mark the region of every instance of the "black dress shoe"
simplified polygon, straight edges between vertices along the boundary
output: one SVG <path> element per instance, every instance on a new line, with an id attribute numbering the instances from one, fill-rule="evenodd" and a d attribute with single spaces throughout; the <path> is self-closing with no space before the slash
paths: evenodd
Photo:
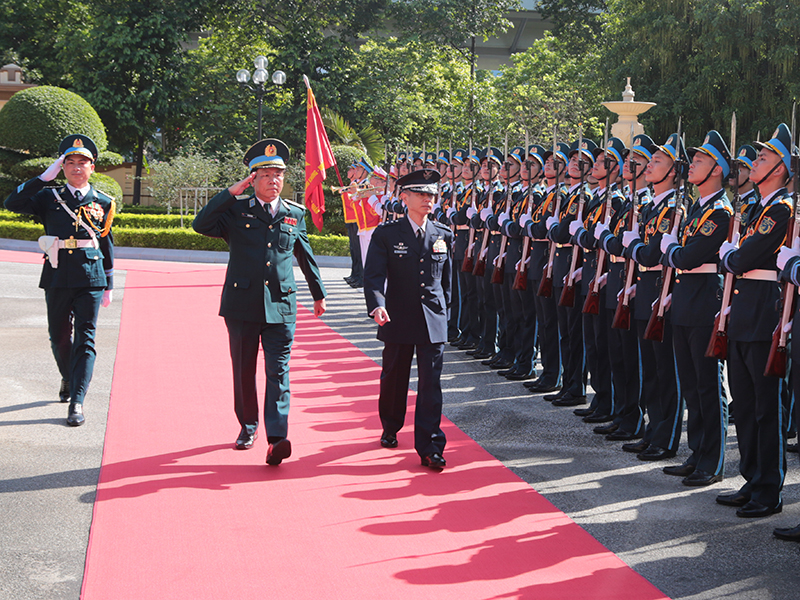
<path id="1" fill-rule="evenodd" d="M 793 443 L 795 444 L 787 444 L 787 446 L 786 451 L 792 453 L 798 453 L 798 443 Z"/>
<path id="2" fill-rule="evenodd" d="M 586 417 L 594 414 L 595 410 L 594 409 L 590 407 L 576 409 L 572 412 L 577 416 L 582 417 Z"/>
<path id="3" fill-rule="evenodd" d="M 533 379 L 536 375 L 536 369 L 532 369 L 529 371 L 513 371 L 505 377 L 510 381 L 524 381 L 527 379 Z"/>
<path id="4" fill-rule="evenodd" d="M 527 382 L 523 384 L 533 393 L 538 394 L 556 392 L 560 390 L 560 386 L 556 384 L 552 384 L 542 383 L 537 380 L 534 382 Z M 531 385 L 527 384 L 531 383 Z"/>
<path id="5" fill-rule="evenodd" d="M 482 350 L 477 347 L 477 344 L 471 344 L 469 348 L 465 353 L 465 354 L 469 356 L 473 356 L 476 354 L 481 352 Z"/>
<path id="6" fill-rule="evenodd" d="M 471 352 L 477 348 L 477 342 L 467 341 L 458 346 L 459 351 L 460 350 L 465 350 L 469 352 Z"/>
<path id="7" fill-rule="evenodd" d="M 598 426 L 593 428 L 593 432 L 597 434 L 604 435 L 609 435 L 617 431 L 619 426 L 618 424 L 611 422 L 610 424 Z"/>
<path id="8" fill-rule="evenodd" d="M 511 374 L 516 372 L 516 367 L 512 365 L 511 367 L 498 370 L 497 373 L 498 376 L 505 377 L 507 378 Z"/>
<path id="9" fill-rule="evenodd" d="M 696 466 L 685 462 L 680 465 L 675 465 L 667 466 L 663 468 L 663 472 L 668 475 L 683 477 L 687 477 L 691 475 L 695 472 Z"/>
<path id="10" fill-rule="evenodd" d="M 779 501 L 776 506 L 767 506 L 753 500 L 750 500 L 749 502 L 737 510 L 736 513 L 737 517 L 744 518 L 758 518 L 767 517 L 773 514 L 782 512 L 782 501 Z"/>
<path id="11" fill-rule="evenodd" d="M 578 406 L 586 403 L 586 396 L 574 396 L 570 394 L 566 394 L 559 399 L 553 401 L 553 406 L 563 406 L 567 407 L 572 406 Z"/>
<path id="12" fill-rule="evenodd" d="M 480 360 L 487 359 L 494 357 L 495 352 L 487 351 L 480 351 L 478 352 L 477 352 L 472 355 L 474 359 Z"/>
<path id="13" fill-rule="evenodd" d="M 750 500 L 750 494 L 738 490 L 738 491 L 723 494 L 719 494 L 716 498 L 716 502 L 722 505 L 736 507 L 744 507 Z"/>
<path id="14" fill-rule="evenodd" d="M 627 443 L 622 445 L 622 450 L 624 451 L 638 454 L 646 450 L 650 446 L 649 442 L 642 440 L 638 442 Z"/>
<path id="15" fill-rule="evenodd" d="M 692 474 L 686 477 L 682 481 L 683 485 L 690 486 L 707 486 L 723 481 L 723 475 L 714 475 L 701 470 L 695 470 Z"/>
<path id="16" fill-rule="evenodd" d="M 59 391 L 59 398 L 61 403 L 66 403 L 70 401 L 70 389 L 69 382 L 62 379 Z"/>
<path id="17" fill-rule="evenodd" d="M 487 366 L 492 366 L 496 363 L 498 359 L 498 355 L 491 355 L 490 358 L 483 359 L 481 362 L 482 365 Z M 477 356 L 474 358 L 478 358 Z"/>
<path id="18" fill-rule="evenodd" d="M 446 462 L 442 455 L 438 453 L 435 453 L 430 455 L 421 457 L 421 465 L 430 468 L 434 470 L 440 471 L 446 466 Z"/>
<path id="19" fill-rule="evenodd" d="M 466 340 L 460 336 L 449 342 L 450 346 L 457 347 L 465 343 Z"/>
<path id="20" fill-rule="evenodd" d="M 546 401 L 554 401 L 559 400 L 567 394 L 566 390 L 562 388 L 561 390 L 554 394 L 549 394 L 544 396 L 543 399 Z"/>
<path id="21" fill-rule="evenodd" d="M 384 432 L 380 439 L 380 443 L 383 448 L 393 449 L 397 447 L 398 443 L 396 435 Z"/>
<path id="22" fill-rule="evenodd" d="M 606 439 L 610 441 L 630 441 L 639 439 L 642 437 L 641 434 L 636 434 L 632 433 L 622 430 L 618 430 L 606 436 Z"/>
<path id="23" fill-rule="evenodd" d="M 273 466 L 280 465 L 283 460 L 291 456 L 291 442 L 286 438 L 269 445 L 266 460 L 266 464 Z"/>
<path id="24" fill-rule="evenodd" d="M 356 281 L 354 280 L 356 279 L 351 276 L 347 276 L 349 277 L 344 277 L 343 279 L 349 286 L 352 282 Z"/>
<path id="25" fill-rule="evenodd" d="M 84 424 L 85 420 L 83 413 L 82 404 L 72 402 L 69 406 L 67 421 L 67 425 L 74 427 L 80 426 Z"/>
<path id="26" fill-rule="evenodd" d="M 246 428 L 243 428 L 240 433 L 235 443 L 235 448 L 238 450 L 244 450 L 252 448 L 255 440 L 257 439 L 257 432 L 253 432 L 252 434 L 248 433 Z"/>
<path id="27" fill-rule="evenodd" d="M 508 360 L 495 358 L 489 366 L 493 369 L 499 369 L 504 370 L 511 369 L 515 369 L 515 364 L 513 360 Z"/>
<path id="28" fill-rule="evenodd" d="M 657 461 L 662 460 L 676 456 L 676 451 L 667 450 L 651 444 L 649 447 L 637 455 L 640 460 L 647 461 Z"/>
<path id="29" fill-rule="evenodd" d="M 800 542 L 800 525 L 790 528 L 775 528 L 773 531 L 773 535 L 779 539 L 791 541 Z"/>
<path id="30" fill-rule="evenodd" d="M 584 422 L 589 423 L 605 423 L 613 420 L 613 415 L 608 415 L 598 414 L 595 412 L 594 414 L 586 416 L 583 419 Z"/>

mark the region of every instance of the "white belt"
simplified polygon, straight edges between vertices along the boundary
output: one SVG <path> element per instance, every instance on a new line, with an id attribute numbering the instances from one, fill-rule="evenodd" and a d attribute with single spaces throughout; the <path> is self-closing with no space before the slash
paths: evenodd
<path id="1" fill-rule="evenodd" d="M 466 230 L 470 228 L 468 225 L 456 225 L 456 229 L 459 230 Z"/>
<path id="2" fill-rule="evenodd" d="M 638 269 L 641 272 L 656 271 L 660 271 L 663 269 L 663 265 L 658 265 L 650 267 L 646 267 L 639 264 Z"/>
<path id="3" fill-rule="evenodd" d="M 87 248 L 91 247 L 96 249 L 98 246 L 96 241 L 91 239 L 86 240 L 82 239 L 69 239 L 63 240 L 59 239 L 56 246 L 60 249 L 68 249 Z"/>
<path id="4" fill-rule="evenodd" d="M 532 241 L 535 243 L 549 243 L 548 240 L 538 239 L 533 239 L 532 237 Z"/>
<path id="5" fill-rule="evenodd" d="M 707 263 L 693 269 L 685 270 L 675 270 L 679 274 L 717 274 L 717 265 L 714 263 Z"/>
<path id="6" fill-rule="evenodd" d="M 626 261 L 625 257 L 618 256 L 614 255 L 608 255 L 611 263 L 622 263 Z"/>
<path id="7" fill-rule="evenodd" d="M 749 279 L 763 281 L 777 281 L 778 279 L 776 271 L 763 269 L 756 269 L 741 274 L 737 276 L 737 278 L 744 279 Z"/>
<path id="8" fill-rule="evenodd" d="M 571 248 L 572 246 L 573 245 L 568 243 L 564 244 L 558 244 L 558 243 L 556 244 L 557 248 Z"/>

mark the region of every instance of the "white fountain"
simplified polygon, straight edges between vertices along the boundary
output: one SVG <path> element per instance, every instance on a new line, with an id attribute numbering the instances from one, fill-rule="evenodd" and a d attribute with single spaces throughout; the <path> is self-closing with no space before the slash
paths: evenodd
<path id="1" fill-rule="evenodd" d="M 622 93 L 623 101 L 617 101 L 603 102 L 602 105 L 618 116 L 618 120 L 611 126 L 611 134 L 616 137 L 624 141 L 627 147 L 631 147 L 632 141 L 632 137 L 644 133 L 644 127 L 638 120 L 638 115 L 642 114 L 654 106 L 656 106 L 656 103 L 648 102 L 640 102 L 634 101 L 635 94 L 630 84 L 631 78 L 628 77 L 625 89 Z"/>

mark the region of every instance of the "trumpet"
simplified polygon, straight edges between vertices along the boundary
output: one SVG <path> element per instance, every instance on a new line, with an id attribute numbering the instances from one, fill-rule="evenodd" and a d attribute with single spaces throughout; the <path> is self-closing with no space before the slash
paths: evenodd
<path id="1" fill-rule="evenodd" d="M 334 193 L 339 193 L 339 194 L 359 192 L 368 191 L 373 191 L 380 188 L 373 186 L 371 186 L 367 183 L 361 183 L 356 185 L 352 184 L 342 187 L 332 186 L 331 189 Z"/>

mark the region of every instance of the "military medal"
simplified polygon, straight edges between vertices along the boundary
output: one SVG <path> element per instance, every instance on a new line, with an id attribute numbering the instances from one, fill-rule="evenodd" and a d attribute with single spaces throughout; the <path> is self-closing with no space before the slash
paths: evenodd
<path id="1" fill-rule="evenodd" d="M 441 237 L 434 242 L 432 250 L 434 254 L 443 254 L 447 252 L 447 246 L 445 241 Z"/>

